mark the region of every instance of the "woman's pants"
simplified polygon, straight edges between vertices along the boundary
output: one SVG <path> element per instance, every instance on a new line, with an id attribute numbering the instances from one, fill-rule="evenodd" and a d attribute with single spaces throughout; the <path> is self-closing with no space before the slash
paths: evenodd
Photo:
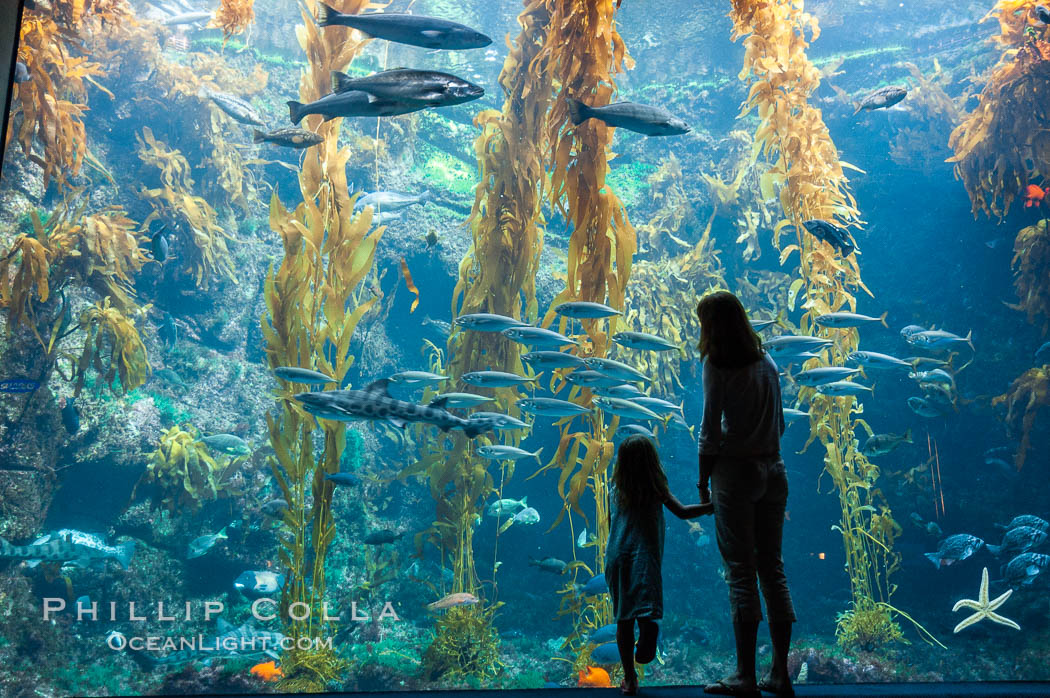
<path id="1" fill-rule="evenodd" d="M 760 582 L 770 622 L 794 622 L 796 618 L 784 571 L 781 548 L 788 487 L 784 462 L 779 458 L 739 458 L 719 456 L 712 474 L 712 497 L 718 546 L 724 562 L 733 623 L 758 622 L 763 619 L 757 586 Z"/>

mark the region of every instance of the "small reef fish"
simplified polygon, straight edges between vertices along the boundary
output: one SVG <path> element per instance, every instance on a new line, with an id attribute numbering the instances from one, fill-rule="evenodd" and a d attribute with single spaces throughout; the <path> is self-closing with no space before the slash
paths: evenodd
<path id="1" fill-rule="evenodd" d="M 599 319 L 607 317 L 622 315 L 622 312 L 616 310 L 606 305 L 600 303 L 584 301 L 571 301 L 562 303 L 555 307 L 554 312 L 559 315 L 576 319 Z"/>
<path id="2" fill-rule="evenodd" d="M 441 610 L 466 605 L 471 605 L 479 603 L 479 599 L 474 595 L 468 592 L 461 592 L 447 595 L 440 599 L 427 605 L 428 610 Z"/>
<path id="3" fill-rule="evenodd" d="M 866 392 L 871 393 L 873 391 L 871 387 L 866 386 L 849 381 L 837 381 L 816 386 L 816 391 L 824 395 L 839 396 L 859 396 Z"/>
<path id="4" fill-rule="evenodd" d="M 1047 194 L 1047 190 L 1035 184 L 1028 184 L 1025 190 L 1024 204 L 1025 208 L 1038 207 L 1045 202 Z"/>
<path id="5" fill-rule="evenodd" d="M 370 205 L 377 210 L 388 211 L 398 211 L 414 205 L 423 205 L 431 200 L 432 196 L 428 190 L 417 195 L 413 195 L 391 191 L 379 191 L 361 195 L 355 202 L 355 210 L 360 210 Z"/>
<path id="6" fill-rule="evenodd" d="M 282 517 L 284 513 L 288 508 L 287 502 L 283 499 L 279 498 L 275 498 L 264 503 L 260 508 L 261 513 L 272 518 L 277 518 Z"/>
<path id="7" fill-rule="evenodd" d="M 824 327 L 841 328 L 854 328 L 868 323 L 877 322 L 888 328 L 886 320 L 888 311 L 877 317 L 873 317 L 861 314 L 846 312 L 836 312 L 823 314 L 815 318 L 814 322 L 819 325 Z"/>
<path id="8" fill-rule="evenodd" d="M 521 356 L 521 360 L 526 363 L 535 370 L 545 370 L 563 368 L 579 368 L 585 365 L 583 359 L 577 356 L 563 352 L 546 350 L 527 352 Z"/>
<path id="9" fill-rule="evenodd" d="M 233 583 L 234 588 L 245 596 L 252 599 L 265 598 L 273 598 L 272 595 L 280 592 L 285 582 L 285 575 L 266 570 L 258 571 L 249 570 L 240 574 Z"/>
<path id="10" fill-rule="evenodd" d="M 393 13 L 346 14 L 340 12 L 321 2 L 317 20 L 318 27 L 343 26 L 352 28 L 371 37 L 424 48 L 450 50 L 461 50 L 487 47 L 493 42 L 491 38 L 462 24 L 438 18 L 416 15 Z"/>
<path id="11" fill-rule="evenodd" d="M 827 243 L 840 252 L 844 257 L 855 253 L 856 247 L 848 231 L 844 228 L 826 220 L 813 219 L 803 222 L 804 226 L 808 232 L 818 239 Z"/>
<path id="12" fill-rule="evenodd" d="M 424 109 L 425 105 L 415 102 L 411 103 L 377 99 L 368 93 L 359 91 L 352 91 L 341 93 L 332 93 L 308 104 L 293 100 L 286 101 L 289 111 L 289 117 L 292 124 L 297 126 L 305 116 L 315 114 L 323 116 L 323 121 L 341 117 L 377 117 L 401 115 Z"/>
<path id="13" fill-rule="evenodd" d="M 1043 543 L 1047 538 L 1047 532 L 1030 526 L 1021 526 L 1010 529 L 1006 532 L 1000 545 L 986 544 L 987 549 L 996 557 L 1013 556 L 1027 552 Z"/>
<path id="14" fill-rule="evenodd" d="M 321 143 L 324 139 L 316 133 L 301 128 L 289 127 L 266 132 L 254 128 L 253 133 L 253 143 L 268 143 L 282 147 L 298 149 L 305 149 Z"/>
<path id="15" fill-rule="evenodd" d="M 527 507 L 527 495 L 520 500 L 508 499 L 501 499 L 488 505 L 486 509 L 486 514 L 493 517 L 516 514 Z"/>
<path id="16" fill-rule="evenodd" d="M 938 551 L 933 553 L 925 553 L 925 555 L 938 569 L 966 559 L 978 551 L 984 544 L 983 540 L 969 534 L 956 534 L 946 538 L 940 542 Z"/>
<path id="17" fill-rule="evenodd" d="M 898 369 L 911 370 L 914 366 L 909 362 L 889 355 L 876 352 L 866 351 L 854 351 L 847 355 L 847 361 L 859 364 L 867 369 L 886 370 Z"/>
<path id="18" fill-rule="evenodd" d="M 543 449 L 541 448 L 534 452 L 529 452 L 516 447 L 504 445 L 487 445 L 476 448 L 476 452 L 483 457 L 492 460 L 518 460 L 524 458 L 535 458 L 538 463 L 541 463 L 540 456 Z"/>
<path id="19" fill-rule="evenodd" d="M 601 688 L 611 688 L 612 686 L 610 677 L 607 671 L 599 667 L 586 666 L 586 670 L 579 670 L 578 683 L 578 687 Z"/>
<path id="20" fill-rule="evenodd" d="M 591 409 L 565 400 L 553 398 L 536 397 L 532 398 L 520 399 L 515 404 L 524 412 L 535 415 L 553 417 L 563 417 L 589 413 Z"/>
<path id="21" fill-rule="evenodd" d="M 423 371 L 403 371 L 389 376 L 389 380 L 393 382 L 409 386 L 431 385 L 437 383 L 448 380 L 448 376 L 443 376 L 429 372 Z"/>
<path id="22" fill-rule="evenodd" d="M 1008 530 L 1024 526 L 1031 527 L 1050 533 L 1050 523 L 1035 515 L 1020 515 L 1015 517 L 1007 524 L 994 524 L 998 529 Z"/>
<path id="23" fill-rule="evenodd" d="M 428 250 L 432 249 L 439 243 L 439 238 L 435 230 L 431 229 L 423 236 L 423 238 L 426 244 Z"/>
<path id="24" fill-rule="evenodd" d="M 539 378 L 539 375 L 530 378 L 507 372 L 485 370 L 466 373 L 461 377 L 464 382 L 474 386 L 491 388 L 516 386 L 534 382 Z"/>
<path id="25" fill-rule="evenodd" d="M 158 335 L 167 351 L 173 351 L 177 345 L 178 337 L 178 331 L 177 324 L 171 313 L 165 312 L 161 322 L 158 326 Z"/>
<path id="26" fill-rule="evenodd" d="M 524 322 L 506 316 L 489 313 L 474 313 L 457 316 L 454 321 L 455 325 L 468 330 L 484 332 L 501 332 L 514 327 L 527 326 Z"/>
<path id="27" fill-rule="evenodd" d="M 398 540 L 404 536 L 404 532 L 397 532 L 387 529 L 376 531 L 371 533 L 361 541 L 368 545 L 382 545 L 392 543 Z"/>
<path id="28" fill-rule="evenodd" d="M 463 409 L 472 408 L 488 402 L 493 402 L 495 398 L 478 395 L 470 393 L 455 392 L 443 393 L 437 396 L 444 399 L 444 406 L 448 409 Z"/>
<path id="29" fill-rule="evenodd" d="M 300 393 L 294 396 L 296 400 L 304 404 L 304 409 L 319 418 L 339 421 L 386 420 L 400 429 L 408 423 L 422 422 L 434 425 L 443 431 L 461 428 L 470 439 L 487 430 L 484 422 L 470 422 L 447 411 L 443 406 L 443 400 L 439 397 L 426 405 L 399 400 L 389 394 L 390 380 L 384 378 L 370 383 L 360 390 L 340 390 L 310 393 Z"/>
<path id="30" fill-rule="evenodd" d="M 80 428 L 80 415 L 77 407 L 75 403 L 75 397 L 69 397 L 63 399 L 61 410 L 61 417 L 63 425 L 67 432 L 72 435 L 77 433 Z"/>
<path id="31" fill-rule="evenodd" d="M 100 536 L 73 529 L 63 529 L 53 533 L 46 534 L 26 545 L 13 545 L 0 537 L 0 558 L 27 560 L 28 566 L 33 567 L 42 561 L 55 562 L 69 562 L 78 566 L 87 567 L 93 563 L 107 559 L 116 560 L 124 569 L 128 568 L 135 549 L 135 542 L 131 541 L 113 546 L 107 545 Z"/>
<path id="32" fill-rule="evenodd" d="M 278 367 L 273 369 L 274 375 L 287 382 L 308 385 L 321 385 L 338 382 L 336 379 L 320 372 L 310 369 L 295 367 Z"/>
<path id="33" fill-rule="evenodd" d="M 686 122 L 662 108 L 630 102 L 621 102 L 598 107 L 589 106 L 576 99 L 566 98 L 570 119 L 574 125 L 578 125 L 591 118 L 601 121 L 612 127 L 621 128 L 649 136 L 669 136 L 687 134 L 692 129 Z"/>
<path id="34" fill-rule="evenodd" d="M 630 366 L 624 363 L 610 359 L 598 357 L 588 357 L 583 360 L 585 365 L 590 369 L 608 377 L 622 380 L 628 382 L 640 382 L 649 383 L 650 379 L 642 373 Z"/>
<path id="35" fill-rule="evenodd" d="M 205 88 L 201 91 L 202 96 L 209 98 L 225 113 L 235 120 L 248 125 L 266 126 L 261 116 L 247 101 L 233 95 L 211 91 Z"/>
<path id="36" fill-rule="evenodd" d="M 336 485 L 348 487 L 355 487 L 360 485 L 360 479 L 356 474 L 348 472 L 339 472 L 341 473 L 330 474 L 325 477 L 325 480 L 332 482 Z"/>
<path id="37" fill-rule="evenodd" d="M 161 264 L 168 259 L 170 246 L 167 235 L 165 230 L 162 230 L 151 237 L 150 248 L 153 260 Z"/>
<path id="38" fill-rule="evenodd" d="M 655 335 L 642 332 L 630 331 L 623 331 L 613 335 L 612 340 L 619 345 L 632 349 L 639 350 L 658 351 L 656 352 L 679 350 L 679 346 L 661 337 Z"/>
<path id="39" fill-rule="evenodd" d="M 278 680 L 284 676 L 282 671 L 276 664 L 274 660 L 257 664 L 248 669 L 250 674 L 259 678 L 265 682 L 270 682 Z"/>
<path id="40" fill-rule="evenodd" d="M 1029 586 L 1037 579 L 1039 575 L 1050 567 L 1050 555 L 1027 552 L 1016 556 L 1003 568 L 1003 578 L 1012 586 Z"/>
<path id="41" fill-rule="evenodd" d="M 338 71 L 331 71 L 332 92 L 339 93 L 353 91 L 361 91 L 372 95 L 376 98 L 404 102 L 418 102 L 424 106 L 435 107 L 455 105 L 478 99 L 484 95 L 484 88 L 450 74 L 436 71 L 400 68 L 377 73 L 364 77 L 355 78 Z"/>
<path id="42" fill-rule="evenodd" d="M 537 559 L 530 556 L 528 559 L 528 565 L 536 567 L 543 571 L 559 575 L 563 574 L 567 564 L 565 561 L 552 557 L 541 559 Z"/>
<path id="43" fill-rule="evenodd" d="M 26 82 L 32 79 L 30 72 L 26 64 L 21 61 L 16 61 L 14 77 L 15 84 L 18 84 Z"/>
<path id="44" fill-rule="evenodd" d="M 578 345 L 578 342 L 552 330 L 544 328 L 528 326 L 517 326 L 503 330 L 501 334 L 518 343 L 534 347 L 558 347 L 566 345 Z"/>
<path id="45" fill-rule="evenodd" d="M 805 370 L 793 375 L 792 380 L 796 383 L 803 386 L 814 387 L 844 380 L 860 372 L 860 369 L 854 369 L 842 367 L 835 367 L 821 367 Z"/>
<path id="46" fill-rule="evenodd" d="M 913 443 L 910 428 L 903 435 L 889 434 L 879 434 L 873 435 L 869 438 L 861 449 L 861 453 L 867 457 L 874 457 L 888 454 L 895 450 L 902 445 L 906 443 Z"/>
<path id="47" fill-rule="evenodd" d="M 205 437 L 199 440 L 212 450 L 216 450 L 231 455 L 249 455 L 251 450 L 246 442 L 241 438 L 235 435 L 223 433 Z"/>
<path id="48" fill-rule="evenodd" d="M 190 542 L 188 546 L 186 559 L 194 559 L 203 556 L 215 546 L 220 541 L 229 539 L 226 530 L 227 526 L 216 533 L 203 535 Z"/>
<path id="49" fill-rule="evenodd" d="M 502 535 L 508 528 L 514 524 L 525 525 L 533 525 L 539 523 L 541 519 L 538 511 L 532 507 L 527 507 L 513 516 L 500 526 L 498 533 Z"/>
<path id="50" fill-rule="evenodd" d="M 908 95 L 908 90 L 902 86 L 886 86 L 875 90 L 863 97 L 857 104 L 855 114 L 863 110 L 869 111 L 891 107 L 902 101 Z"/>

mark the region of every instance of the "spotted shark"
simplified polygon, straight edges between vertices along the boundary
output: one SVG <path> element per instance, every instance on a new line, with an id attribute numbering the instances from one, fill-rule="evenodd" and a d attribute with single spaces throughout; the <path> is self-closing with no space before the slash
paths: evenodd
<path id="1" fill-rule="evenodd" d="M 383 378 L 370 383 L 360 390 L 341 390 L 299 393 L 294 396 L 296 400 L 304 404 L 304 409 L 319 418 L 346 422 L 355 421 L 386 420 L 400 428 L 411 421 L 433 424 L 443 431 L 460 428 L 470 439 L 494 427 L 486 420 L 468 420 L 450 413 L 445 407 L 446 398 L 440 395 L 428 404 L 419 404 L 398 399 L 389 394 L 390 379 Z"/>
<path id="2" fill-rule="evenodd" d="M 220 617 L 217 621 L 217 634 L 209 637 L 202 635 L 197 637 L 195 647 L 175 651 L 163 656 L 158 656 L 143 650 L 127 649 L 131 658 L 142 668 L 148 671 L 162 667 L 168 667 L 196 662 L 207 664 L 218 660 L 240 658 L 249 658 L 267 656 L 278 660 L 282 641 L 287 637 L 281 633 L 259 629 L 248 623 L 236 627 Z"/>
<path id="3" fill-rule="evenodd" d="M 79 566 L 86 567 L 107 559 L 115 559 L 125 570 L 129 566 L 135 547 L 135 542 L 131 541 L 113 546 L 107 545 L 101 537 L 86 532 L 69 529 L 64 529 L 54 533 L 47 534 L 26 545 L 13 545 L 0 538 L 0 558 L 28 560 L 27 564 L 32 567 L 43 561 L 50 562 L 70 562 Z"/>

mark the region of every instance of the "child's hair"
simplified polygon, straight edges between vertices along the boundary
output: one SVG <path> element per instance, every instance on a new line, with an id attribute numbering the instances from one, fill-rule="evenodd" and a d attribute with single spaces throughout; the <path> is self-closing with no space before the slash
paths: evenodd
<path id="1" fill-rule="evenodd" d="M 667 478 L 654 445 L 648 438 L 640 435 L 631 435 L 620 444 L 612 478 L 615 488 L 616 506 L 624 510 L 636 510 L 650 504 L 655 500 L 663 501 L 669 493 Z"/>

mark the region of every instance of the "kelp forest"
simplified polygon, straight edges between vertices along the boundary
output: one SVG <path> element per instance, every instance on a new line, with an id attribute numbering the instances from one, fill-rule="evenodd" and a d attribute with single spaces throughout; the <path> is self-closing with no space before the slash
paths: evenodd
<path id="1" fill-rule="evenodd" d="M 697 302 L 714 291 L 733 291 L 780 372 L 785 425 L 780 445 L 789 483 L 782 555 L 799 618 L 787 662 L 794 683 L 1047 680 L 1050 527 L 1045 506 L 1050 367 L 1050 11 L 1039 0 L 979 0 L 914 8 L 883 0 L 847 7 L 825 0 L 674 0 L 658 11 L 638 0 L 219 0 L 34 0 L 22 7 L 0 187 L 0 657 L 0 695 L 129 695 L 617 686 L 624 677 L 607 569 L 618 447 L 628 435 L 651 439 L 675 497 L 693 504 L 704 397 Z M 667 517 L 662 570 L 664 607 L 656 660 L 636 667 L 644 685 L 708 683 L 733 672 L 735 650 L 716 520 Z M 95 624 L 81 616 L 94 605 L 115 615 Z M 137 647 L 139 634 L 167 639 L 159 646 Z M 63 606 L 41 623 L 43 599 Z"/>

